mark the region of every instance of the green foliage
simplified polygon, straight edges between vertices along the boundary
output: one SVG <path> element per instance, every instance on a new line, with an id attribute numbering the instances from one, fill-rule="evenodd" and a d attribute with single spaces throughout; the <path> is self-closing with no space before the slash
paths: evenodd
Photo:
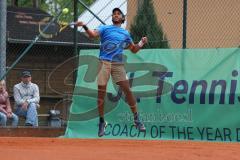
<path id="1" fill-rule="evenodd" d="M 18 6 L 21 7 L 32 7 L 33 5 L 33 0 L 15 0 L 18 1 Z M 10 5 L 11 5 L 12 0 L 7 0 L 7 4 Z M 42 0 L 38 0 L 40 3 L 45 1 Z"/>
<path id="2" fill-rule="evenodd" d="M 144 49 L 145 48 L 169 48 L 169 45 L 167 40 L 163 33 L 161 24 L 158 24 L 157 18 L 155 13 L 153 5 L 152 0 L 143 0 L 142 6 L 140 7 L 139 8 L 136 16 L 133 22 L 130 27 L 130 33 L 132 34 L 134 42 L 140 41 L 141 37 L 146 36 L 148 37 L 149 43 L 145 45 Z M 164 42 L 163 40 L 164 38 Z"/>
<path id="3" fill-rule="evenodd" d="M 50 6 L 47 10 L 44 11 L 46 11 L 50 14 L 55 16 L 56 15 L 62 10 L 62 9 L 67 8 L 69 9 L 69 13 L 67 14 L 62 16 L 61 19 L 62 21 L 66 21 L 69 22 L 73 21 L 74 17 L 72 16 L 74 15 L 73 0 L 72 2 L 69 6 L 65 6 L 69 3 L 69 0 L 48 0 L 51 1 Z M 78 11 L 77 9 L 78 16 L 79 15 L 86 9 L 83 7 L 78 2 L 77 7 Z M 96 0 L 83 0 L 84 3 L 89 6 L 90 5 Z"/>
<path id="4" fill-rule="evenodd" d="M 55 16 L 56 15 L 63 9 L 67 7 L 69 9 L 69 13 L 65 15 L 64 14 L 61 18 L 62 21 L 66 21 L 69 22 L 73 21 L 73 11 L 74 13 L 73 4 L 73 0 L 69 1 L 71 0 L 38 0 L 39 2 L 39 8 L 45 11 L 51 15 Z M 18 6 L 21 7 L 32 7 L 33 5 L 33 0 L 18 0 Z M 86 8 L 82 7 L 78 2 L 78 15 L 80 15 L 85 9 Z M 94 2 L 96 1 L 94 0 L 82 0 L 85 4 L 89 6 L 90 5 Z M 8 5 L 11 5 L 11 0 L 7 0 Z M 69 4 L 69 6 L 65 6 L 68 4 Z M 70 1 L 70 5 L 69 3 Z"/>

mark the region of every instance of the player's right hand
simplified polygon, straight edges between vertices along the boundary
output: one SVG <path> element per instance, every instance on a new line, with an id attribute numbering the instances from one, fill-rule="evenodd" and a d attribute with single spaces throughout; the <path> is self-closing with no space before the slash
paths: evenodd
<path id="1" fill-rule="evenodd" d="M 85 24 L 81 21 L 78 21 L 74 24 L 77 26 L 83 26 Z"/>

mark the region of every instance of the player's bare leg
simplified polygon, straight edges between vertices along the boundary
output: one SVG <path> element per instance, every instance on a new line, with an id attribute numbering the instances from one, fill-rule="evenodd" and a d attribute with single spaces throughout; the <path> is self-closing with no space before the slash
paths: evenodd
<path id="1" fill-rule="evenodd" d="M 146 129 L 144 125 L 140 120 L 139 115 L 137 109 L 137 104 L 134 96 L 131 90 L 130 89 L 129 81 L 125 80 L 127 81 L 121 81 L 117 83 L 120 87 L 124 93 L 126 97 L 128 104 L 129 105 L 134 117 L 134 123 L 137 129 L 141 131 L 146 131 Z"/>
<path id="2" fill-rule="evenodd" d="M 104 119 L 104 100 L 106 93 L 106 86 L 98 86 L 98 104 L 99 120 L 99 125 L 98 136 L 101 137 L 104 135 L 106 126 L 107 126 L 107 124 Z"/>

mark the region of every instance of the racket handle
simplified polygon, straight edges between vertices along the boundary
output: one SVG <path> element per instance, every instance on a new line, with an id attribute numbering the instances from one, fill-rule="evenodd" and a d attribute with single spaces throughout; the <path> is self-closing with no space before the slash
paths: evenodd
<path id="1" fill-rule="evenodd" d="M 72 22 L 68 24 L 70 25 L 68 26 L 76 25 L 76 22 Z"/>

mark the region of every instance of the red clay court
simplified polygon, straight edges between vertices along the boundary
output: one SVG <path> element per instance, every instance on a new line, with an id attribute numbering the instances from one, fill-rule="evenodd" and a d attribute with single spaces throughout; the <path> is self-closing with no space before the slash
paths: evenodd
<path id="1" fill-rule="evenodd" d="M 148 159 L 152 160 L 156 159 L 167 160 L 177 160 L 181 159 L 190 160 L 207 160 L 211 159 L 216 160 L 235 160 L 240 158 L 240 145 L 237 143 L 195 142 L 191 141 L 169 141 L 161 140 L 157 141 L 145 140 L 117 140 L 95 139 L 76 139 L 54 138 L 38 138 L 8 137 L 2 137 L 0 140 L 0 147 L 1 159 L 6 160 L 43 160 L 47 159 L 52 160 L 121 160 L 144 160 Z"/>

